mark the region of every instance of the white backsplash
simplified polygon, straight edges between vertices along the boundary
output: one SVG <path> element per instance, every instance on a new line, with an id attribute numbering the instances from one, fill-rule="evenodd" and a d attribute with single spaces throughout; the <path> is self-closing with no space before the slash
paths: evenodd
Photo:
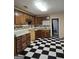
<path id="1" fill-rule="evenodd" d="M 44 20 L 43 22 L 42 20 L 42 25 L 50 25 L 50 21 L 48 20 Z"/>

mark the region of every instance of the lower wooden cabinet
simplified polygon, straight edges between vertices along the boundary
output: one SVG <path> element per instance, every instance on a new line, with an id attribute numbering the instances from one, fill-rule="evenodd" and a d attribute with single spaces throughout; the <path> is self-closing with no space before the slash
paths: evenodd
<path id="1" fill-rule="evenodd" d="M 25 49 L 30 43 L 30 34 L 26 34 L 15 38 L 15 43 L 16 41 L 15 46 L 16 53 L 15 51 L 14 54 L 17 54 Z"/>
<path id="2" fill-rule="evenodd" d="M 16 47 L 17 53 L 21 51 L 22 51 L 22 39 L 21 41 L 22 37 L 23 36 L 20 36 L 15 39 L 16 41 Z"/>
<path id="3" fill-rule="evenodd" d="M 37 30 L 36 32 L 35 30 L 35 37 L 36 39 L 41 37 L 41 30 Z"/>
<path id="4" fill-rule="evenodd" d="M 41 37 L 43 38 L 47 37 L 46 38 L 50 37 L 50 30 L 41 30 Z"/>
<path id="5" fill-rule="evenodd" d="M 23 51 L 26 47 L 27 45 L 26 42 L 27 44 L 27 39 L 26 35 L 23 35 L 21 41 L 22 41 L 21 45 L 22 43 L 22 49 Z"/>
<path id="6" fill-rule="evenodd" d="M 35 38 L 43 38 L 48 37 L 46 38 L 50 37 L 50 30 L 39 30 L 35 31 Z"/>

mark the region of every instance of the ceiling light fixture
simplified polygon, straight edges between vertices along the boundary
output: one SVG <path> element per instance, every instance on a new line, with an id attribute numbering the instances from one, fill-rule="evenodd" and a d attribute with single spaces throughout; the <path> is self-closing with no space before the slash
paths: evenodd
<path id="1" fill-rule="evenodd" d="M 36 2 L 35 5 L 39 10 L 43 11 L 47 11 L 47 9 L 45 5 L 43 4 L 45 3 L 40 2 Z"/>

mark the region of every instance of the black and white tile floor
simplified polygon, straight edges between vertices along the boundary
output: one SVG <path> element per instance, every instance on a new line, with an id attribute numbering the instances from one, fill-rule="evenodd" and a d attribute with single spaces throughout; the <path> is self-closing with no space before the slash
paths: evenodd
<path id="1" fill-rule="evenodd" d="M 25 50 L 20 53 L 22 55 L 24 55 L 24 59 L 64 59 L 64 40 L 63 40 L 56 38 L 45 38 L 41 39 L 43 38 L 38 38 L 35 42 L 31 43 Z"/>

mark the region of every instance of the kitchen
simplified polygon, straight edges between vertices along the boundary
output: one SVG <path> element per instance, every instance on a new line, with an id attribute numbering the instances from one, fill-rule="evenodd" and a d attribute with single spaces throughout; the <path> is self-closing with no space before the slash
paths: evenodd
<path id="1" fill-rule="evenodd" d="M 34 43 L 38 40 L 42 40 L 40 39 L 44 40 L 48 40 L 48 43 L 49 43 L 50 39 L 52 40 L 55 39 L 53 40 L 58 39 L 60 38 L 55 38 L 52 34 L 52 24 L 51 26 L 52 22 L 51 19 L 53 18 L 57 18 L 62 19 L 64 18 L 63 13 L 64 15 L 63 10 L 61 13 L 61 11 L 58 13 L 53 13 L 53 16 L 52 18 L 52 15 L 44 14 L 42 14 L 38 15 L 40 14 L 37 15 L 31 12 L 27 11 L 29 7 L 24 5 L 22 9 L 22 6 L 19 7 L 19 5 L 20 3 L 26 1 L 24 2 L 28 2 L 28 4 L 25 5 L 31 4 L 29 3 L 32 2 L 34 1 L 25 0 L 27 1 L 23 0 L 24 1 L 19 0 L 21 1 L 15 0 L 14 13 L 14 53 L 15 59 L 21 59 L 22 56 L 23 58 L 28 59 L 33 57 L 32 56 L 34 57 L 32 58 L 38 58 L 37 59 L 40 57 L 35 57 L 39 55 L 37 54 L 35 55 L 29 56 L 30 55 L 33 53 L 28 53 L 27 56 L 26 54 L 26 51 L 23 50 L 27 50 L 28 46 L 29 46 Z M 64 33 L 62 32 L 64 29 L 61 30 L 62 27 L 63 29 L 63 25 L 62 25 L 64 21 L 63 20 L 61 24 L 61 20 L 59 20 L 60 24 L 59 22 L 59 28 L 60 26 L 59 31 L 59 36 L 61 39 L 60 41 L 57 41 L 58 43 L 57 45 L 58 49 L 61 49 L 56 51 L 62 53 L 64 53 L 64 45 L 63 46 L 64 43 L 62 39 L 63 39 L 64 37 Z M 50 56 L 44 59 L 48 59 L 54 58 L 54 59 L 64 58 L 64 56 L 65 55 L 61 54 L 62 56 L 59 55 L 59 53 L 57 58 L 55 57 L 52 57 L 53 55 L 51 54 L 54 54 L 54 56 L 56 55 L 55 54 L 54 52 L 50 52 L 49 54 Z M 62 46 L 61 48 L 59 42 L 61 41 L 62 43 L 63 48 Z M 48 52 L 45 48 L 45 51 L 41 53 L 43 53 L 44 54 Z M 45 55 L 43 55 L 39 58 L 41 59 L 44 58 Z M 53 2 L 57 3 L 60 1 L 55 1 L 53 0 Z M 60 7 L 62 4 L 59 3 Z M 47 44 L 46 48 L 49 44 L 46 43 Z M 45 14 L 46 8 L 45 11 L 43 10 Z M 53 48 L 49 49 L 52 50 L 52 49 Z M 25 54 L 26 56 L 25 57 L 24 56 Z M 35 47 L 34 49 L 36 49 Z M 31 52 L 33 52 L 32 50 Z M 51 0 L 50 1 L 51 3 Z M 63 2 L 62 0 L 60 2 L 62 1 Z M 43 46 L 44 48 L 44 45 Z"/>
<path id="2" fill-rule="evenodd" d="M 28 40 L 30 40 L 32 43 L 36 39 L 41 37 L 41 38 L 44 38 L 44 37 L 50 37 L 50 24 L 49 21 L 51 21 L 49 19 L 46 19 L 46 17 L 36 17 L 34 16 L 36 19 L 34 20 L 33 16 L 29 16 L 30 15 L 24 14 L 19 16 L 19 13 L 22 13 L 22 12 L 20 12 L 18 13 L 18 12 L 15 11 L 15 30 L 14 33 L 15 33 L 15 37 L 18 37 L 19 38 L 20 36 L 23 36 L 27 34 L 29 36 L 29 39 Z M 28 24 L 28 19 L 31 19 L 32 22 L 32 24 L 29 25 L 27 24 L 26 26 L 24 23 L 26 23 L 26 20 Z M 24 16 L 27 16 L 24 18 Z M 46 25 L 43 24 L 46 23 Z M 28 18 L 25 18 L 28 17 Z M 25 21 L 22 21 L 25 20 Z M 20 20 L 20 19 L 22 19 Z M 18 21 L 19 20 L 19 22 Z M 34 21 L 36 21 L 34 22 Z M 22 23 L 22 22 L 24 22 Z M 37 22 L 39 22 L 37 23 Z M 17 14 L 18 14 L 18 15 Z M 49 17 L 48 17 L 49 18 Z M 21 23 L 20 22 L 21 22 Z M 35 22 L 36 22 L 36 23 Z M 47 22 L 47 23 L 46 23 Z M 47 24 L 48 23 L 48 24 Z"/>

